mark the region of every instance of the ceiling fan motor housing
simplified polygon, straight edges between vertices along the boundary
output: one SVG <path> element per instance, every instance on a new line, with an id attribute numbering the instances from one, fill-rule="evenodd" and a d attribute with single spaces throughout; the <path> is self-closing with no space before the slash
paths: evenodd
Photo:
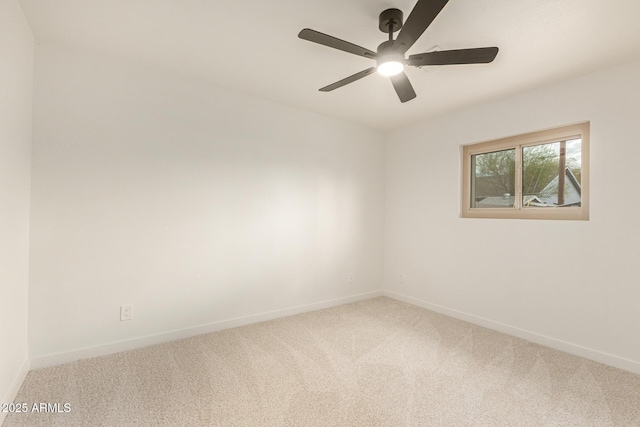
<path id="1" fill-rule="evenodd" d="M 393 8 L 382 11 L 379 16 L 379 30 L 388 35 L 391 29 L 391 33 L 396 32 L 402 28 L 403 24 L 403 12 L 398 9 Z"/>
<path id="2" fill-rule="evenodd" d="M 378 46 L 377 51 L 378 56 L 376 59 L 378 66 L 384 63 L 392 61 L 395 62 L 399 62 L 405 65 L 406 61 L 402 54 L 398 52 L 393 50 L 394 41 L 386 41 L 382 43 Z"/>

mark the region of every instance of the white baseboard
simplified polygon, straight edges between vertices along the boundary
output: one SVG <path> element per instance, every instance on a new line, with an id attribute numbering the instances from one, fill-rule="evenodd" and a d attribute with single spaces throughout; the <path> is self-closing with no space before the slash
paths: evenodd
<path id="1" fill-rule="evenodd" d="M 614 367 L 638 374 L 640 374 L 640 362 L 624 358 L 575 344 L 551 337 L 522 329 L 484 318 L 432 303 L 416 298 L 386 290 L 382 293 L 387 297 L 433 311 L 442 314 L 478 325 L 526 340 L 538 344 L 588 359 Z"/>
<path id="2" fill-rule="evenodd" d="M 304 305 L 225 320 L 203 325 L 147 336 L 90 347 L 80 348 L 66 352 L 35 357 L 31 358 L 31 369 L 38 369 L 89 358 L 107 355 L 123 351 L 131 350 L 217 331 L 275 319 L 332 307 L 377 297 L 383 296 L 383 290 L 371 292 Z"/>
<path id="3" fill-rule="evenodd" d="M 10 388 L 7 394 L 4 399 L 0 403 L 10 403 L 14 401 L 30 369 L 30 361 L 28 358 L 24 363 L 22 367 L 14 379 Z M 2 425 L 7 414 L 8 413 L 0 411 L 0 426 Z"/>

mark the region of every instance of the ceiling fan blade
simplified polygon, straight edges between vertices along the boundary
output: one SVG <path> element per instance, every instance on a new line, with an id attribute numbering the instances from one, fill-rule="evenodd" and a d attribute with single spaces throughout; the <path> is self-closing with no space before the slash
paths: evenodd
<path id="1" fill-rule="evenodd" d="M 498 47 L 486 47 L 484 48 L 477 48 L 454 50 L 440 51 L 436 51 L 413 55 L 409 56 L 408 61 L 408 65 L 416 66 L 435 65 L 466 64 L 489 63 L 493 61 L 497 55 L 499 50 Z"/>
<path id="2" fill-rule="evenodd" d="M 448 2 L 448 0 L 419 0 L 403 25 L 393 46 L 393 49 L 403 54 L 414 44 L 436 17 Z"/>
<path id="3" fill-rule="evenodd" d="M 371 74 L 376 71 L 376 67 L 372 67 L 362 71 L 341 80 L 325 87 L 319 89 L 320 91 L 327 92 L 334 90 L 350 83 L 354 82 Z"/>
<path id="4" fill-rule="evenodd" d="M 401 73 L 390 77 L 395 90 L 402 103 L 406 102 L 415 98 L 416 94 L 405 72 L 401 72 Z"/>
<path id="5" fill-rule="evenodd" d="M 329 47 L 360 56 L 372 59 L 377 58 L 377 53 L 357 45 L 351 43 L 317 31 L 309 29 L 303 29 L 298 35 L 299 38 L 323 45 Z"/>

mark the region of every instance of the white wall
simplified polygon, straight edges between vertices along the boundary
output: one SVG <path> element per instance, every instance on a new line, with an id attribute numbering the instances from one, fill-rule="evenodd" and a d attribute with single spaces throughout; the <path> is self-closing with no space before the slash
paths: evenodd
<path id="1" fill-rule="evenodd" d="M 33 162 L 30 315 L 30 352 L 38 366 L 65 360 L 76 350 L 184 329 L 178 336 L 202 331 L 196 327 L 245 316 L 381 291 L 384 169 L 383 135 L 376 131 L 188 80 L 155 68 L 44 43 L 36 49 Z M 119 322 L 119 306 L 133 303 L 134 321 Z"/>
<path id="2" fill-rule="evenodd" d="M 637 123 L 640 116 L 640 61 L 449 115 L 389 134 L 386 148 L 385 289 L 392 296 L 406 296 L 407 300 L 559 348 L 586 356 L 640 373 L 640 289 L 638 278 L 640 227 L 638 217 L 640 198 L 635 196 L 640 155 L 640 142 Z M 461 145 L 568 124 L 591 120 L 591 193 L 590 222 L 460 219 Z"/>
<path id="3" fill-rule="evenodd" d="M 32 102 L 34 43 L 32 33 L 16 0 L 0 1 L 0 290 L 0 399 L 0 403 L 11 401 L 28 368 L 27 355 L 27 320 L 29 244 L 29 223 L 31 151 Z M 0 412 L 0 424 L 5 416 Z"/>

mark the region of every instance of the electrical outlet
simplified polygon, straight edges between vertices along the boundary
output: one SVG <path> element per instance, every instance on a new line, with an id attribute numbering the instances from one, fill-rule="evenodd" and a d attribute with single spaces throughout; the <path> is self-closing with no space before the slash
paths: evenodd
<path id="1" fill-rule="evenodd" d="M 400 273 L 399 279 L 400 283 L 404 283 L 404 274 L 402 273 Z"/>
<path id="2" fill-rule="evenodd" d="M 123 321 L 127 321 L 132 319 L 132 305 L 123 305 L 125 306 L 121 306 L 120 315 L 120 320 Z"/>

